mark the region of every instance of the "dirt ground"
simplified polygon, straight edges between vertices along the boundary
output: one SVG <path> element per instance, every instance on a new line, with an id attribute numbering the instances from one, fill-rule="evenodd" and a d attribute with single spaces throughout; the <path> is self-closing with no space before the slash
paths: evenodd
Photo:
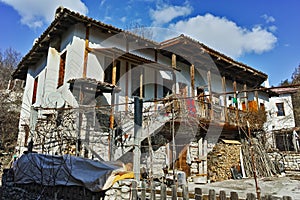
<path id="1" fill-rule="evenodd" d="M 276 197 L 290 196 L 294 200 L 300 200 L 300 180 L 299 176 L 285 176 L 281 177 L 258 178 L 258 185 L 261 189 L 261 196 L 268 195 L 272 195 Z M 229 197 L 231 191 L 237 192 L 240 198 L 246 198 L 247 193 L 252 193 L 256 194 L 255 183 L 253 178 L 250 179 L 246 178 L 247 179 L 233 180 L 229 180 L 225 181 L 206 184 L 197 184 L 190 182 L 189 185 L 189 190 L 192 191 L 197 187 L 202 189 L 203 194 L 208 194 L 210 189 L 214 189 L 218 195 L 220 190 L 224 190 Z"/>

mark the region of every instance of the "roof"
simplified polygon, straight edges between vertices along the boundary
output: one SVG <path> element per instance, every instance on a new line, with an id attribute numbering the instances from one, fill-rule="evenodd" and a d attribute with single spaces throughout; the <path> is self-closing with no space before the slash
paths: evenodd
<path id="1" fill-rule="evenodd" d="M 182 57 L 183 57 L 182 61 L 184 62 L 183 58 L 188 61 L 192 64 L 197 64 L 201 66 L 206 68 L 211 69 L 211 61 L 213 60 L 222 76 L 230 78 L 242 83 L 248 83 L 246 84 L 253 87 L 257 87 L 260 85 L 266 80 L 268 76 L 264 73 L 253 68 L 247 65 L 237 61 L 207 46 L 200 42 L 182 34 L 180 36 L 164 41 L 160 43 L 160 49 L 166 51 L 162 53 L 168 54 L 169 52 L 173 52 L 177 53 Z"/>
<path id="2" fill-rule="evenodd" d="M 157 46 L 158 44 L 157 42 L 144 38 L 127 31 L 123 30 L 88 17 L 80 14 L 76 12 L 71 11 L 68 9 L 63 7 L 59 7 L 56 11 L 55 19 L 36 41 L 31 49 L 22 59 L 18 65 L 17 68 L 11 76 L 15 79 L 20 79 L 24 80 L 26 77 L 28 66 L 34 65 L 39 62 L 41 57 L 45 55 L 48 51 L 48 47 L 50 43 L 51 39 L 63 34 L 67 28 L 79 22 L 96 27 L 113 35 L 114 34 L 122 33 L 125 37 L 136 40 L 137 38 L 141 43 L 141 41 Z"/>
<path id="3" fill-rule="evenodd" d="M 251 87 L 258 87 L 263 81 L 267 79 L 267 75 L 244 64 L 236 61 L 229 57 L 208 47 L 200 42 L 188 37 L 184 35 L 167 40 L 160 43 L 141 37 L 132 33 L 101 22 L 69 10 L 63 7 L 59 7 L 56 11 L 55 19 L 50 25 L 36 41 L 32 48 L 23 58 L 12 75 L 14 79 L 20 79 L 25 80 L 28 68 L 28 67 L 37 64 L 43 56 L 47 54 L 50 41 L 57 37 L 62 35 L 68 28 L 75 24 L 80 23 L 101 29 L 101 30 L 113 35 L 120 33 L 129 40 L 138 41 L 146 46 L 149 44 L 155 48 L 158 48 L 160 53 L 167 56 L 170 56 L 172 52 L 168 51 L 170 48 L 178 52 L 178 59 L 188 64 L 192 61 L 198 63 L 203 64 L 207 58 L 200 53 L 203 52 L 210 56 L 216 64 L 223 77 L 223 75 L 227 78 L 233 79 L 239 82 L 245 83 Z M 122 55 L 132 58 L 137 58 L 130 54 Z M 153 62 L 149 62 L 144 59 L 144 61 L 153 64 Z M 115 49 L 110 51 L 119 51 Z M 204 66 L 210 69 L 210 66 Z M 96 51 L 100 50 L 94 49 Z"/>
<path id="4" fill-rule="evenodd" d="M 279 94 L 290 94 L 295 93 L 300 89 L 298 88 L 291 88 L 287 87 L 285 88 L 275 88 L 271 89 L 271 91 L 276 93 Z"/>

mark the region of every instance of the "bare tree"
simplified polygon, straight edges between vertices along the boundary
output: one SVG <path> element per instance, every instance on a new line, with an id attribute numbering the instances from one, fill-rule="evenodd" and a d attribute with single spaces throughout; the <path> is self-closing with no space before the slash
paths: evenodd
<path id="1" fill-rule="evenodd" d="M 0 99 L 0 136 L 1 148 L 4 148 L 5 151 L 11 151 L 14 149 L 17 137 L 18 131 L 18 124 L 20 112 L 19 113 L 19 108 L 21 104 L 22 92 L 21 84 L 14 88 L 14 90 L 9 90 L 8 85 L 11 79 L 11 73 L 15 70 L 17 65 L 21 58 L 20 54 L 15 50 L 11 48 L 7 48 L 4 52 L 0 51 L 0 94 L 1 92 Z"/>
<path id="2" fill-rule="evenodd" d="M 300 89 L 298 89 L 298 92 L 293 94 L 292 96 L 294 112 L 296 126 L 300 127 Z M 292 75 L 292 84 L 300 84 L 300 63 L 298 67 L 297 67 Z"/>

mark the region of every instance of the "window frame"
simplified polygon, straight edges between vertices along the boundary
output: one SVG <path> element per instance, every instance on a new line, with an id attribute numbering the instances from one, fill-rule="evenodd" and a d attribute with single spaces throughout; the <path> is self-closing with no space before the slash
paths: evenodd
<path id="1" fill-rule="evenodd" d="M 66 57 L 66 52 L 67 54 L 66 50 L 62 55 L 61 53 L 60 60 L 59 71 L 58 75 L 58 79 L 57 88 L 61 87 L 64 83 L 65 73 Z"/>
<path id="2" fill-rule="evenodd" d="M 285 113 L 284 106 L 284 102 L 278 102 L 280 103 L 276 103 L 277 112 L 277 116 L 279 117 L 286 116 Z"/>

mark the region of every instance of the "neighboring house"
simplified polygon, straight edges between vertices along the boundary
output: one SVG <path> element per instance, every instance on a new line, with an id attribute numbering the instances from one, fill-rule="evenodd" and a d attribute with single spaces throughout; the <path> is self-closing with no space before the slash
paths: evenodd
<path id="1" fill-rule="evenodd" d="M 58 154 L 71 153 L 89 158 L 104 160 L 121 160 L 126 163 L 132 161 L 132 147 L 141 147 L 142 163 L 147 163 L 149 158 L 149 145 L 156 153 L 152 163 L 158 162 L 158 169 L 162 170 L 162 164 L 169 165 L 169 161 L 172 160 L 170 150 L 176 151 L 180 167 L 189 173 L 190 168 L 196 169 L 193 173 L 206 173 L 205 160 L 206 152 L 213 147 L 220 137 L 227 139 L 235 139 L 239 137 L 239 126 L 245 126 L 246 122 L 245 117 L 248 111 L 259 111 L 268 100 L 268 94 L 252 90 L 259 87 L 267 79 L 267 75 L 242 63 L 236 61 L 214 50 L 195 40 L 183 35 L 158 43 L 95 20 L 63 8 L 58 8 L 53 22 L 37 40 L 28 54 L 24 56 L 13 76 L 16 79 L 26 80 L 22 106 L 17 150 L 21 154 L 28 149 L 43 153 Z M 138 136 L 134 129 L 134 102 L 136 96 L 143 99 L 143 118 L 135 118 L 142 127 Z M 186 152 L 190 142 L 196 142 L 201 149 L 192 157 L 187 159 Z M 190 158 L 192 166 L 185 165 Z M 177 148 L 171 148 L 174 143 Z"/>
<path id="2" fill-rule="evenodd" d="M 299 88 L 290 88 L 288 87 L 284 88 L 275 88 L 271 90 L 278 95 L 271 97 L 266 105 L 267 117 L 267 121 L 265 124 L 265 129 L 269 136 L 269 142 L 271 146 L 277 148 L 282 151 L 298 151 L 297 146 L 295 142 L 295 138 L 298 142 L 297 129 L 295 126 L 295 120 L 292 99 L 292 94 L 296 93 Z"/>

